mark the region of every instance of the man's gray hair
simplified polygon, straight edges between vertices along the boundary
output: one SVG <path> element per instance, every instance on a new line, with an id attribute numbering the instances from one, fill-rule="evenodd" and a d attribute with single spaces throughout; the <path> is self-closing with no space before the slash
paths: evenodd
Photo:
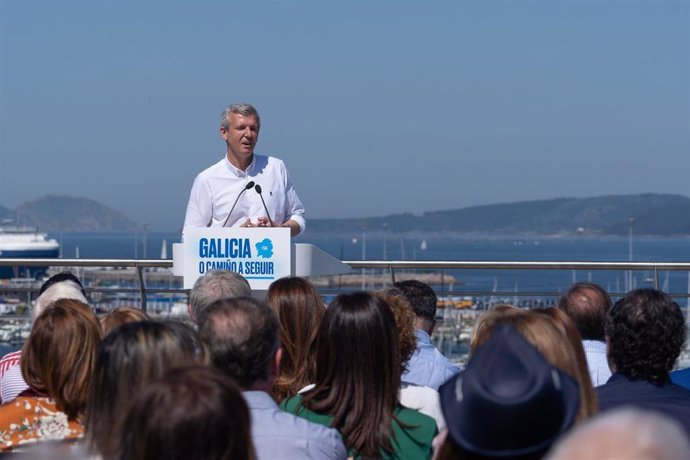
<path id="1" fill-rule="evenodd" d="M 555 445 L 546 460 L 568 460 L 596 458 L 606 459 L 621 458 L 632 460 L 674 460 L 687 457 L 690 445 L 683 429 L 676 421 L 660 413 L 629 407 L 609 411 L 595 417 L 576 428 Z"/>
<path id="2" fill-rule="evenodd" d="M 70 280 L 67 280 L 56 283 L 49 287 L 36 299 L 32 312 L 32 321 L 34 321 L 42 312 L 56 301 L 60 299 L 71 299 L 80 301 L 88 305 L 88 301 L 87 300 L 82 292 L 82 287 L 76 282 Z"/>
<path id="3" fill-rule="evenodd" d="M 220 270 L 212 270 L 198 278 L 190 292 L 190 311 L 193 315 L 193 321 L 198 321 L 203 310 L 210 305 L 218 300 L 239 297 L 247 297 L 251 296 L 251 289 L 247 280 L 237 273 L 232 271 Z"/>
<path id="4" fill-rule="evenodd" d="M 228 130 L 230 122 L 229 119 L 230 114 L 233 113 L 244 116 L 255 116 L 259 129 L 261 124 L 259 113 L 255 107 L 249 104 L 245 103 L 236 103 L 228 106 L 224 109 L 221 115 L 221 122 L 220 124 L 222 128 Z"/>

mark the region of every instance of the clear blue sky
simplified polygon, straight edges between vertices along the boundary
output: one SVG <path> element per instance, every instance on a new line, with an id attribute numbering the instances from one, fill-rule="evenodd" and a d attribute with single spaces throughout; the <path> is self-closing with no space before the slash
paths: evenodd
<path id="1" fill-rule="evenodd" d="M 10 208 L 45 194 L 91 197 L 155 229 L 180 229 L 193 176 L 224 156 L 224 145 L 218 134 L 219 113 L 229 103 L 242 101 L 256 104 L 263 119 L 257 152 L 284 158 L 310 218 L 370 216 L 449 209 L 499 202 L 651 192 L 690 195 L 690 1 L 581 0 L 427 1 L 246 1 L 64 1 L 0 0 L 0 204 Z"/>

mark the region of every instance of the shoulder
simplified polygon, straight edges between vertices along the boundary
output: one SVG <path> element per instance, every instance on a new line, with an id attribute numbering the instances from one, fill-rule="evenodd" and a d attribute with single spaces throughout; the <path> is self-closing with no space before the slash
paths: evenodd
<path id="1" fill-rule="evenodd" d="M 403 451 L 407 451 L 411 449 L 420 449 L 426 452 L 430 452 L 433 439 L 438 433 L 437 423 L 433 418 L 417 411 L 399 405 L 396 409 L 395 414 L 397 420 L 393 424 L 393 430 L 396 438 L 396 442 Z"/>
<path id="2" fill-rule="evenodd" d="M 399 405 L 397 406 L 395 413 L 398 419 L 404 423 L 423 429 L 427 429 L 431 431 L 436 431 L 436 423 L 433 418 L 418 411 Z"/>
<path id="3" fill-rule="evenodd" d="M 203 170 L 196 176 L 196 180 L 208 180 L 219 175 L 227 171 L 227 167 L 225 164 L 226 160 L 224 156 L 222 159 L 210 166 Z"/>
<path id="4" fill-rule="evenodd" d="M 681 370 L 675 371 L 670 374 L 671 379 L 674 384 L 681 386 L 687 389 L 690 389 L 690 368 Z"/>
<path id="5" fill-rule="evenodd" d="M 278 172 L 282 173 L 286 171 L 286 167 L 284 161 L 276 157 L 265 155 L 255 155 L 255 160 L 254 158 L 255 167 L 261 170 L 265 169 L 265 170 L 274 172 L 278 173 Z"/>
<path id="6" fill-rule="evenodd" d="M 4 355 L 0 360 L 0 376 L 8 368 L 15 365 L 19 364 L 21 356 L 21 350 L 17 350 L 19 351 L 12 352 Z"/>
<path id="7" fill-rule="evenodd" d="M 282 401 L 279 406 L 284 410 L 288 412 L 293 413 L 298 409 L 301 404 L 302 397 L 300 394 L 287 398 Z"/>

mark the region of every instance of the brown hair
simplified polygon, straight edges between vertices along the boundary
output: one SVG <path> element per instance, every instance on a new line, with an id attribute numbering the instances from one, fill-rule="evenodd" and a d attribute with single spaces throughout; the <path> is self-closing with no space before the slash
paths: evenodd
<path id="1" fill-rule="evenodd" d="M 89 448 L 95 453 L 99 453 L 105 458 L 110 458 L 118 441 L 117 437 L 127 404 L 133 395 L 139 392 L 152 381 L 160 377 L 170 369 L 204 362 L 204 356 L 193 330 L 180 323 L 147 321 L 124 324 L 112 331 L 103 341 L 99 349 L 85 417 L 86 435 Z"/>
<path id="2" fill-rule="evenodd" d="M 114 329 L 123 324 L 134 322 L 150 320 L 150 318 L 148 314 L 139 308 L 131 307 L 117 307 L 99 319 L 104 337 Z"/>
<path id="3" fill-rule="evenodd" d="M 539 313 L 529 310 L 516 309 L 491 312 L 487 313 L 481 317 L 470 345 L 472 353 L 489 338 L 494 328 L 500 324 L 511 324 L 530 343 L 539 350 L 550 364 L 562 370 L 576 380 L 580 388 L 580 407 L 577 420 L 579 422 L 595 414 L 597 409 L 596 396 L 592 386 L 588 371 L 582 372 L 575 349 L 565 331 L 565 326 L 561 326 L 555 319 L 546 314 Z"/>
<path id="4" fill-rule="evenodd" d="M 278 318 L 279 325 L 278 338 L 283 351 L 280 372 L 275 381 L 273 389 L 273 394 L 278 402 L 287 397 L 294 395 L 305 386 L 313 382 L 315 374 L 315 346 L 318 329 L 325 312 L 325 306 L 315 287 L 307 279 L 299 277 L 286 277 L 275 281 L 270 285 L 266 299 L 268 304 Z"/>
<path id="5" fill-rule="evenodd" d="M 399 402 L 398 397 L 401 381 L 400 353 L 393 315 L 388 305 L 380 298 L 368 292 L 354 292 L 337 296 L 327 309 L 317 339 L 317 362 L 315 388 L 303 395 L 302 404 L 309 410 L 334 417 L 331 426 L 339 430 L 347 446 L 355 450 L 362 457 L 380 457 L 382 452 L 393 453 L 393 447 L 391 442 L 394 411 Z"/>
<path id="6" fill-rule="evenodd" d="M 401 369 L 404 374 L 409 360 L 416 350 L 417 344 L 417 339 L 415 333 L 414 323 L 416 317 L 408 301 L 392 292 L 374 292 L 375 295 L 381 298 L 388 304 L 394 317 L 398 334 L 399 344 L 401 359 Z"/>
<path id="7" fill-rule="evenodd" d="M 97 318 L 89 306 L 77 300 L 67 299 L 60 299 L 41 313 L 35 321 L 30 334 L 22 349 L 21 360 L 21 369 L 23 378 L 32 389 L 40 393 L 46 393 L 55 400 L 56 407 L 71 419 L 77 419 L 84 411 L 101 335 L 101 330 Z"/>
<path id="8" fill-rule="evenodd" d="M 219 370 L 205 366 L 196 366 L 170 370 L 161 378 L 151 382 L 137 394 L 135 394 L 124 421 L 126 427 L 119 440 L 114 458 L 125 460 L 151 460 L 163 458 L 167 460 L 207 459 L 252 460 L 255 456 L 250 430 L 250 412 L 240 390 L 230 377 L 226 376 Z"/>

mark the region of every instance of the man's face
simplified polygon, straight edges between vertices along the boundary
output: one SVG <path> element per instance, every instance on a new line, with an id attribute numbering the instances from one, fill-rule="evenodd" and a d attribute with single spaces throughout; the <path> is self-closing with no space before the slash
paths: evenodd
<path id="1" fill-rule="evenodd" d="M 259 126 L 256 117 L 253 115 L 245 116 L 234 113 L 230 113 L 229 118 L 229 128 L 221 128 L 221 135 L 226 142 L 228 150 L 229 159 L 232 163 L 233 158 L 240 162 L 248 160 L 251 156 L 258 140 L 259 130 Z"/>

